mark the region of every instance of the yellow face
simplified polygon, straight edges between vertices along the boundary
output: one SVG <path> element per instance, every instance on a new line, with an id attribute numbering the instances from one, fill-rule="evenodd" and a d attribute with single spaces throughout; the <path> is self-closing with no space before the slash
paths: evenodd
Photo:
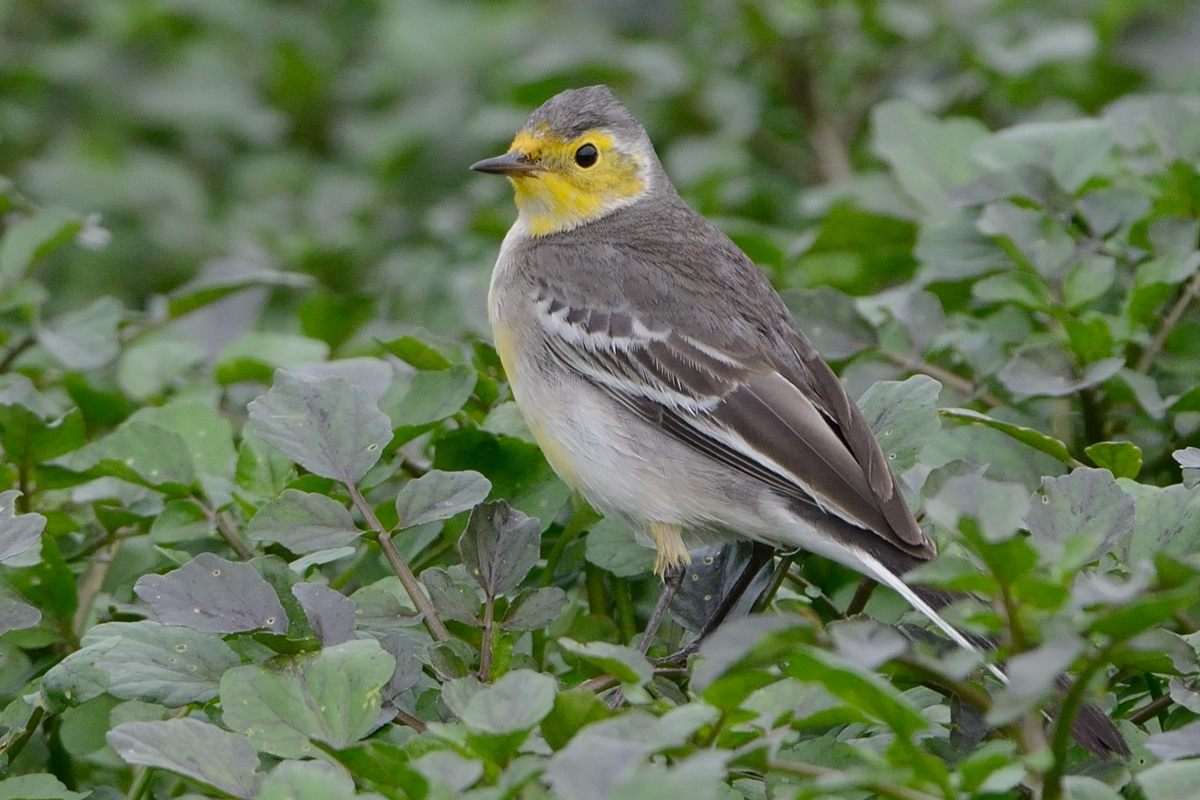
<path id="1" fill-rule="evenodd" d="M 592 130 L 568 140 L 545 131 L 522 131 L 515 137 L 505 158 L 519 161 L 523 168 L 503 171 L 514 186 L 516 203 L 531 236 L 542 236 L 578 227 L 638 198 L 647 191 L 643 160 L 620 148 L 607 131 Z"/>

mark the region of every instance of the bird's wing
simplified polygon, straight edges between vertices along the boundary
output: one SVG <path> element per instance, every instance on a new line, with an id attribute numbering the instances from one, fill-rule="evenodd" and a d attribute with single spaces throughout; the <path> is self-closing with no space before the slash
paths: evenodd
<path id="1" fill-rule="evenodd" d="M 767 484 L 780 495 L 814 507 L 883 538 L 911 555 L 932 556 L 932 545 L 921 532 L 895 490 L 887 464 L 869 428 L 827 366 L 824 373 L 798 355 L 793 369 L 783 368 L 760 356 L 731 353 L 628 309 L 602 308 L 571 304 L 544 288 L 536 300 L 536 313 L 553 358 L 644 419 L 704 455 Z M 898 503 L 908 525 L 893 525 L 887 506 Z M 878 476 L 879 469 L 887 476 L 886 485 Z"/>

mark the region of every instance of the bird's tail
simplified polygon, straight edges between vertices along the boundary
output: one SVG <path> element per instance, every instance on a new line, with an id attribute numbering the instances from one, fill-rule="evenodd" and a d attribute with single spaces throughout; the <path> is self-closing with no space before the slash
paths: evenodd
<path id="1" fill-rule="evenodd" d="M 896 571 L 887 567 L 875 556 L 860 550 L 857 554 L 873 579 L 896 592 L 916 610 L 925 616 L 950 639 L 962 648 L 973 651 L 994 647 L 994 642 L 975 637 L 969 637 L 957 629 L 942 617 L 939 610 L 960 597 L 951 593 L 927 589 L 907 584 Z M 1091 753 L 1104 758 L 1115 756 L 1127 757 L 1131 754 L 1128 745 L 1112 720 L 1096 705 L 1088 703 L 1081 707 L 1072 724 L 1072 733 L 1077 742 Z M 1060 694 L 1065 695 L 1072 685 L 1068 677 L 1060 675 L 1056 683 Z M 999 667 L 988 663 L 987 668 L 1006 686 L 1010 680 Z"/>

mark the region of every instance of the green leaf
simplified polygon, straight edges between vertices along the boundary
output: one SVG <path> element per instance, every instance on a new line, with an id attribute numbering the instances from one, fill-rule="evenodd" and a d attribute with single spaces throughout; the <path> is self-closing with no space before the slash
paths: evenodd
<path id="1" fill-rule="evenodd" d="M 1192 800 L 1195 796 L 1196 788 L 1200 781 L 1200 758 L 1181 761 L 1173 761 L 1155 765 L 1135 775 L 1135 780 L 1147 800 Z"/>
<path id="2" fill-rule="evenodd" d="M 837 622 L 828 627 L 837 653 L 848 661 L 866 669 L 876 669 L 891 659 L 905 652 L 908 648 L 908 640 L 895 629 L 870 620 L 860 619 L 851 619 Z"/>
<path id="3" fill-rule="evenodd" d="M 324 495 L 287 488 L 278 498 L 261 507 L 245 528 L 247 537 L 256 542 L 276 542 L 295 554 L 303 554 L 350 545 L 358 541 L 363 532 L 356 526 L 350 513 L 342 504 Z"/>
<path id="4" fill-rule="evenodd" d="M 387 418 L 370 399 L 340 378 L 306 380 L 286 371 L 278 371 L 272 389 L 249 404 L 249 428 L 254 435 L 278 449 L 294 461 L 317 475 L 347 483 L 357 483 L 378 460 L 392 436 L 391 426 Z"/>
<path id="5" fill-rule="evenodd" d="M 938 121 L 907 100 L 890 100 L 876 106 L 872 113 L 871 147 L 876 154 L 890 165 L 903 189 L 919 203 L 929 217 L 945 218 L 955 211 L 952 190 L 978 175 L 979 171 L 970 158 L 971 148 L 987 136 L 987 130 L 978 121 L 960 118 Z"/>
<path id="6" fill-rule="evenodd" d="M 461 364 L 442 370 L 419 370 L 396 382 L 380 403 L 390 419 L 393 427 L 418 426 L 438 421 L 458 412 L 471 396 L 477 380 L 476 371 Z"/>
<path id="7" fill-rule="evenodd" d="M 1073 635 L 1057 635 L 1049 639 L 1040 646 L 1012 657 L 1005 666 L 1009 681 L 986 716 L 990 725 L 1003 725 L 1016 720 L 1045 695 L 1052 691 L 1058 676 L 1067 670 L 1083 650 L 1085 642 Z"/>
<path id="8" fill-rule="evenodd" d="M 1017 396 L 1045 396 L 1058 397 L 1070 395 L 1082 389 L 1097 385 L 1116 374 L 1124 364 L 1124 358 L 1107 358 L 1088 365 L 1080 372 L 1069 355 L 1056 344 L 1029 346 L 1020 350 L 998 374 L 998 379 Z"/>
<path id="9" fill-rule="evenodd" d="M 258 780 L 258 755 L 246 737 L 227 732 L 211 724 L 196 719 L 184 718 L 159 721 L 124 723 L 112 729 L 107 736 L 108 743 L 126 763 L 168 770 L 200 782 L 239 798 L 254 798 Z"/>
<path id="10" fill-rule="evenodd" d="M 338 749 L 347 747 L 367 735 L 377 724 L 381 706 L 381 691 L 392 675 L 396 661 L 373 640 L 363 639 L 325 648 L 316 655 L 296 658 L 272 670 L 253 665 L 234 668 L 226 672 L 221 679 L 220 694 L 225 723 L 235 730 L 244 733 L 259 750 L 284 758 L 298 758 L 315 755 L 318 751 L 310 739 Z"/>
<path id="11" fill-rule="evenodd" d="M 204 362 L 206 354 L 203 348 L 194 341 L 163 338 L 138 340 L 122 352 L 117 367 L 117 382 L 121 389 L 133 399 L 143 401 L 161 394 L 174 387 Z"/>
<path id="12" fill-rule="evenodd" d="M 972 152 L 973 160 L 988 169 L 999 171 L 1012 169 L 1025 164 L 1045 167 L 1065 191 L 1075 193 L 1091 178 L 1103 172 L 1114 144 L 1111 130 L 1107 122 L 1102 120 L 1080 119 L 1062 122 L 1035 122 L 1018 125 L 993 134 L 975 143 Z"/>
<path id="13" fill-rule="evenodd" d="M 1180 465 L 1182 472 L 1182 479 L 1185 486 L 1189 488 L 1195 488 L 1200 482 L 1200 448 L 1189 447 L 1173 451 L 1172 455 L 1175 461 Z"/>
<path id="14" fill-rule="evenodd" d="M 88 370 L 100 368 L 115 359 L 119 351 L 117 330 L 124 313 L 123 305 L 112 297 L 102 297 L 81 310 L 69 312 L 53 320 L 48 326 L 37 328 L 37 341 L 66 368 L 76 370 Z"/>
<path id="15" fill-rule="evenodd" d="M 475 578 L 488 596 L 510 595 L 534 566 L 540 554 L 540 522 L 514 509 L 502 500 L 479 505 L 474 509 L 458 544 L 463 564 Z"/>
<path id="16" fill-rule="evenodd" d="M 325 647 L 334 646 L 352 640 L 354 635 L 356 608 L 352 600 L 336 590 L 319 583 L 297 583 L 290 589 L 302 608 L 314 633 Z"/>
<path id="17" fill-rule="evenodd" d="M 191 499 L 184 498 L 169 501 L 164 506 L 162 511 L 152 522 L 150 534 L 153 541 L 159 544 L 171 544 L 209 537 L 215 533 L 215 522 L 200 504 Z"/>
<path id="18" fill-rule="evenodd" d="M 79 450 L 57 459 L 55 463 L 71 471 L 99 475 L 109 475 L 172 494 L 189 494 L 196 479 L 195 468 L 185 440 L 178 434 L 153 424 L 129 420 L 111 433 Z"/>
<path id="19" fill-rule="evenodd" d="M 65 243 L 71 241 L 82 227 L 82 219 L 79 215 L 59 209 L 45 209 L 12 225 L 6 231 L 0 243 L 0 289 L 7 289 L 27 274 L 34 262 L 44 257 Z"/>
<path id="20" fill-rule="evenodd" d="M 507 673 L 492 685 L 482 688 L 471 697 L 463 711 L 462 721 L 472 730 L 486 734 L 500 735 L 526 732 L 538 725 L 552 710 L 557 689 L 556 681 L 553 677 L 528 670 L 515 670 Z"/>
<path id="21" fill-rule="evenodd" d="M 895 473 L 902 473 L 914 465 L 922 448 L 940 429 L 936 403 L 941 389 L 940 383 L 924 375 L 915 375 L 902 382 L 880 381 L 872 385 L 859 400 L 859 406 L 877 438 Z"/>
<path id="22" fill-rule="evenodd" d="M 1107 441 L 1091 444 L 1085 448 L 1085 453 L 1091 461 L 1099 467 L 1107 469 L 1119 478 L 1135 479 L 1140 471 L 1143 463 L 1142 450 L 1134 443 L 1123 441 Z"/>
<path id="23" fill-rule="evenodd" d="M 1194 722 L 1183 727 L 1151 736 L 1146 743 L 1147 749 L 1161 760 L 1167 761 L 1200 756 L 1200 722 Z"/>
<path id="24" fill-rule="evenodd" d="M 1010 302 L 1035 310 L 1047 309 L 1052 303 L 1049 288 L 1037 275 L 1027 272 L 1010 271 L 990 276 L 974 284 L 971 291 L 975 298 L 985 303 L 997 303 Z"/>
<path id="25" fill-rule="evenodd" d="M 484 772 L 484 765 L 477 760 L 469 759 L 447 750 L 428 752 L 412 762 L 413 767 L 428 781 L 431 786 L 439 788 L 453 796 L 462 796 L 463 792 L 477 782 Z"/>
<path id="26" fill-rule="evenodd" d="M 210 700 L 216 696 L 218 682 L 224 671 L 239 664 L 239 658 L 219 637 L 182 628 L 148 621 L 103 623 L 88 630 L 82 640 L 82 649 L 54 667 L 44 683 L 46 691 L 69 702 L 83 702 L 101 691 L 123 699 L 138 700 L 173 707 Z"/>
<path id="27" fill-rule="evenodd" d="M 1061 223 L 1049 215 L 1008 202 L 1003 201 L 989 204 L 980 217 L 977 224 L 980 231 L 991 236 L 1006 238 L 1010 246 L 1044 279 L 1056 281 L 1062 278 L 1075 253 L 1075 242 Z"/>
<path id="28" fill-rule="evenodd" d="M 237 458 L 233 443 L 233 430 L 230 421 L 211 405 L 194 400 L 178 399 L 161 406 L 142 408 L 131 416 L 128 424 L 149 424 L 178 435 L 184 441 L 186 453 L 190 457 L 194 471 L 212 500 L 219 505 L 227 503 L 228 487 L 234 476 Z"/>
<path id="29" fill-rule="evenodd" d="M 235 474 L 236 484 L 251 496 L 258 498 L 275 498 L 296 478 L 296 471 L 290 460 L 275 448 L 257 439 L 251 435 L 244 435 L 239 448 Z"/>
<path id="30" fill-rule="evenodd" d="M 798 645 L 784 668 L 785 673 L 800 681 L 818 683 L 848 706 L 884 723 L 900 737 L 906 739 L 925 729 L 929 725 L 918 709 L 909 702 L 895 687 L 875 674 L 850 664 L 831 654 L 807 645 Z"/>
<path id="31" fill-rule="evenodd" d="M 10 631 L 27 629 L 36 626 L 42 618 L 41 612 L 35 607 L 30 605 L 14 596 L 8 591 L 0 589 L 0 636 Z"/>
<path id="32" fill-rule="evenodd" d="M 251 332 L 226 347 L 219 356 L 215 366 L 215 379 L 222 384 L 230 384 L 245 381 L 268 383 L 275 372 L 325 360 L 329 353 L 329 346 L 321 341 L 296 335 L 262 332 Z"/>
<path id="33" fill-rule="evenodd" d="M 1113 548 L 1131 533 L 1135 516 L 1134 500 L 1121 489 L 1107 470 L 1079 468 L 1064 477 L 1043 477 L 1039 497 L 1032 504 L 1025 518 L 1025 523 L 1045 561 L 1065 571 L 1076 568 Z"/>
<path id="34" fill-rule="evenodd" d="M 567 605 L 568 600 L 565 592 L 558 587 L 543 587 L 521 593 L 514 602 L 502 624 L 508 630 L 530 631 L 539 630 L 551 624 Z"/>
<path id="35" fill-rule="evenodd" d="M 0 564 L 8 566 L 30 566 L 37 563 L 41 557 L 41 537 L 47 523 L 46 517 L 37 513 L 18 514 L 17 509 L 17 499 L 22 493 L 17 490 L 0 491 Z"/>
<path id="36" fill-rule="evenodd" d="M 922 264 L 917 276 L 917 283 L 922 286 L 941 281 L 960 281 L 980 276 L 1012 266 L 1010 258 L 994 240 L 982 234 L 971 220 L 963 214 L 946 221 L 922 226 L 914 253 Z"/>
<path id="37" fill-rule="evenodd" d="M 1135 501 L 1135 520 L 1133 536 L 1129 540 L 1127 558 L 1130 563 L 1152 559 L 1158 555 L 1185 557 L 1200 549 L 1200 494 L 1182 485 L 1159 488 L 1121 478 L 1118 482 L 1124 491 L 1132 495 Z"/>
<path id="38" fill-rule="evenodd" d="M 853 300 L 842 292 L 825 287 L 810 289 L 797 289 L 784 292 L 782 296 L 797 325 L 803 330 L 825 359 L 836 360 L 845 359 L 878 345 L 878 337 L 873 327 L 859 312 Z"/>
<path id="39" fill-rule="evenodd" d="M 280 271 L 247 259 L 228 259 L 212 261 L 205 265 L 198 275 L 169 294 L 167 310 L 171 318 L 176 318 L 218 301 L 232 294 L 249 288 L 264 287 L 303 288 L 313 285 L 312 277 L 301 273 Z"/>
<path id="40" fill-rule="evenodd" d="M 928 478 L 923 491 L 926 497 L 925 508 L 927 517 L 948 530 L 958 529 L 963 519 L 973 520 L 981 526 L 981 532 L 988 542 L 995 543 L 1012 537 L 1023 525 L 1023 521 L 1030 504 L 1028 491 L 1018 484 L 993 480 L 985 476 L 986 468 L 955 461 L 934 470 Z"/>
<path id="41" fill-rule="evenodd" d="M 1053 437 L 1028 427 L 998 419 L 974 410 L 965 408 L 944 408 L 937 411 L 941 416 L 955 420 L 983 425 L 1002 432 L 1022 443 L 1053 457 L 1070 466 L 1080 463 L 1071 455 L 1065 443 Z"/>
<path id="42" fill-rule="evenodd" d="M 655 555 L 654 550 L 637 542 L 633 532 L 625 522 L 615 517 L 603 519 L 591 528 L 586 537 L 586 557 L 587 561 L 608 571 L 619 578 L 628 578 L 650 573 L 654 563 Z"/>
<path id="43" fill-rule="evenodd" d="M 447 472 L 439 470 L 431 470 L 425 474 L 406 483 L 397 496 L 395 503 L 399 528 L 409 528 L 428 523 L 447 519 L 472 508 L 484 501 L 491 490 L 491 483 L 482 475 L 475 471 Z"/>
<path id="44" fill-rule="evenodd" d="M 453 362 L 440 350 L 419 338 L 410 335 L 406 335 L 380 343 L 385 350 L 395 356 L 419 370 L 441 371 L 451 367 Z"/>
<path id="45" fill-rule="evenodd" d="M 1067 308 L 1076 309 L 1093 301 L 1105 294 L 1115 281 L 1116 273 L 1116 262 L 1111 256 L 1090 254 L 1084 256 L 1066 275 L 1063 285 L 1063 299 Z"/>
<path id="46" fill-rule="evenodd" d="M 593 692 L 586 688 L 574 688 L 559 692 L 555 697 L 553 709 L 541 722 L 540 730 L 547 743 L 555 750 L 560 750 L 568 744 L 580 729 L 589 724 L 609 717 L 613 714 L 608 705 Z"/>
<path id="47" fill-rule="evenodd" d="M 1084 775 L 1069 775 L 1064 777 L 1064 785 L 1066 800 L 1122 800 L 1121 795 L 1114 789 L 1094 778 Z"/>
<path id="48" fill-rule="evenodd" d="M 566 637 L 556 640 L 559 647 L 618 679 L 623 684 L 640 686 L 650 681 L 653 676 L 653 668 L 644 655 L 631 648 L 600 641 L 581 643 Z"/>
<path id="49" fill-rule="evenodd" d="M 0 800 L 84 800 L 92 795 L 87 792 L 77 792 L 68 790 L 55 776 L 45 773 L 37 773 L 8 778 L 0 782 Z"/>
<path id="50" fill-rule="evenodd" d="M 439 613 L 445 618 L 476 626 L 480 625 L 479 613 L 480 601 L 475 586 L 455 579 L 443 568 L 431 568 L 421 573 L 421 579 Z"/>
<path id="51" fill-rule="evenodd" d="M 133 590 L 151 609 L 160 622 L 215 633 L 229 633 L 265 629 L 278 633 L 286 633 L 289 621 L 272 586 L 249 564 L 231 562 L 209 553 L 201 553 L 183 566 L 165 575 L 146 575 L 138 579 Z"/>
<path id="52" fill-rule="evenodd" d="M 356 797 L 354 781 L 346 772 L 324 761 L 282 761 L 265 777 L 255 800 L 352 800 Z"/>

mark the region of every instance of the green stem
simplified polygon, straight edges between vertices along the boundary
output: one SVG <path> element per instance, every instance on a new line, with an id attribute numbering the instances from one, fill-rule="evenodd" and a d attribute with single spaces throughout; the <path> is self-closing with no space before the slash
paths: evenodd
<path id="1" fill-rule="evenodd" d="M 604 579 L 604 573 L 600 568 L 588 562 L 585 566 L 585 574 L 586 588 L 590 613 L 597 616 L 608 616 L 609 602 L 608 594 Z"/>
<path id="2" fill-rule="evenodd" d="M 126 800 L 140 800 L 149 787 L 152 774 L 152 770 L 147 767 L 136 767 L 133 773 L 133 778 L 129 789 L 126 794 Z"/>
<path id="3" fill-rule="evenodd" d="M 369 526 L 376 534 L 378 542 L 389 564 L 417 608 L 422 614 L 426 626 L 435 639 L 442 641 L 450 639 L 450 634 L 428 596 L 414 574 L 396 549 L 387 532 L 370 505 L 363 496 L 357 486 L 349 482 L 344 482 L 353 502 Z"/>
<path id="4" fill-rule="evenodd" d="M 478 675 L 480 681 L 485 683 L 490 682 L 493 651 L 495 598 L 489 595 L 485 601 L 485 605 L 480 652 L 480 663 Z"/>
<path id="5" fill-rule="evenodd" d="M 1087 688 L 1093 678 L 1108 662 L 1112 646 L 1110 645 L 1090 660 L 1078 676 L 1065 697 L 1055 722 L 1051 746 L 1054 760 L 1044 779 L 1042 800 L 1060 800 L 1064 797 L 1062 780 L 1066 772 L 1068 751 L 1072 738 L 1072 725 L 1083 703 Z"/>
<path id="6" fill-rule="evenodd" d="M 769 607 L 788 574 L 795 557 L 794 555 L 784 555 L 780 560 L 772 574 L 771 581 L 767 588 L 754 605 L 752 611 L 757 614 Z"/>
<path id="7" fill-rule="evenodd" d="M 1095 389 L 1088 388 L 1080 390 L 1079 394 L 1084 425 L 1085 444 L 1090 444 L 1106 440 L 1104 413 L 1098 396 Z"/>
<path id="8" fill-rule="evenodd" d="M 11 765 L 32 737 L 41 723 L 45 715 L 44 707 L 38 706 L 34 708 L 21 734 L 6 747 L 0 747 L 0 754 L 6 754 L 6 763 Z"/>
<path id="9" fill-rule="evenodd" d="M 935 796 L 927 793 L 901 786 L 897 786 L 873 779 L 859 779 L 851 774 L 803 762 L 772 760 L 768 762 L 768 771 L 807 779 L 819 779 L 837 784 L 854 783 L 886 800 L 940 800 Z"/>
<path id="10" fill-rule="evenodd" d="M 613 593 L 617 617 L 622 643 L 629 643 L 636 635 L 637 631 L 635 610 L 629 582 L 622 580 L 616 580 Z"/>

